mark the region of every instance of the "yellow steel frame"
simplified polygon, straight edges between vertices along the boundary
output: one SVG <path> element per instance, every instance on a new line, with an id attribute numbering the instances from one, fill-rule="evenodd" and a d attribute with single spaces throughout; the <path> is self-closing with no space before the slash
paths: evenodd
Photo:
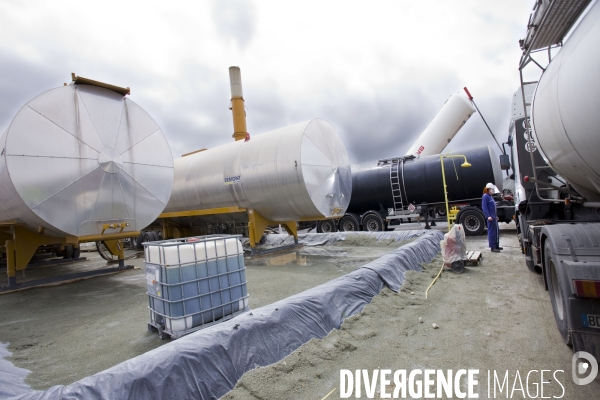
<path id="1" fill-rule="evenodd" d="M 124 260 L 124 252 L 122 242 L 123 238 L 139 236 L 140 232 L 122 232 L 127 225 L 126 223 L 109 224 L 103 224 L 102 234 L 77 237 L 75 236 L 54 237 L 43 234 L 44 229 L 39 229 L 37 233 L 18 224 L 17 221 L 5 221 L 0 223 L 0 229 L 4 228 L 8 229 L 0 233 L 0 240 L 4 242 L 5 246 L 7 261 L 7 274 L 9 281 L 9 285 L 15 282 L 16 272 L 26 269 L 33 256 L 39 247 L 45 245 L 58 245 L 62 246 L 71 245 L 78 249 L 80 243 L 88 242 L 103 241 L 112 255 L 118 256 L 119 260 Z M 112 230 L 114 229 L 119 231 L 115 233 L 106 233 L 107 230 Z"/>
<path id="2" fill-rule="evenodd" d="M 187 211 L 175 212 L 169 212 L 160 214 L 158 218 L 171 218 L 182 217 L 199 216 L 219 214 L 234 213 L 246 212 L 246 208 L 237 207 L 236 205 L 231 207 L 226 207 L 207 209 L 191 210 Z"/>
<path id="3" fill-rule="evenodd" d="M 162 229 L 164 238 L 178 238 L 187 236 L 191 236 L 193 231 L 188 227 L 176 224 L 168 220 L 172 218 L 184 217 L 203 216 L 234 213 L 245 213 L 247 208 L 232 206 L 230 207 L 226 207 L 207 209 L 192 210 L 177 212 L 170 212 L 159 214 L 158 220 L 162 219 Z"/>
<path id="4" fill-rule="evenodd" d="M 163 237 L 168 238 L 168 237 L 177 238 L 186 235 L 185 226 L 176 226 L 167 220 L 171 218 L 201 216 L 247 212 L 248 218 L 248 231 L 251 247 L 255 247 L 259 242 L 265 230 L 268 226 L 278 225 L 282 225 L 291 236 L 292 234 L 297 241 L 298 237 L 297 230 L 297 225 L 296 221 L 277 222 L 266 219 L 254 210 L 235 206 L 216 208 L 162 213 L 158 218 L 162 220 Z M 311 221 L 312 220 L 325 219 L 321 217 L 303 218 L 301 220 Z"/>
<path id="5" fill-rule="evenodd" d="M 458 214 L 461 211 L 456 207 L 452 207 L 449 211 L 449 221 L 453 224 L 457 223 L 456 222 L 456 218 Z"/>

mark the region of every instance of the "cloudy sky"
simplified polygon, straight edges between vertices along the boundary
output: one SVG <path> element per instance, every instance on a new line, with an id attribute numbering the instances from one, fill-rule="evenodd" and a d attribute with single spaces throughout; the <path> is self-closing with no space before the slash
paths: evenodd
<path id="1" fill-rule="evenodd" d="M 253 135 L 318 117 L 330 121 L 341 135 L 352 161 L 364 165 L 376 159 L 403 154 L 431 120 L 449 96 L 467 86 L 495 134 L 505 141 L 509 121 L 511 98 L 519 84 L 518 63 L 520 55 L 518 40 L 523 37 L 534 0 L 320 1 L 231 0 L 211 1 L 42 1 L 0 0 L 0 128 L 3 132 L 19 109 L 36 95 L 70 81 L 70 73 L 133 89 L 130 98 L 144 108 L 158 122 L 170 143 L 174 157 L 204 147 L 211 148 L 232 140 L 228 67 L 234 65 L 241 67 L 248 131 Z M 450 145 L 452 151 L 487 144 L 495 146 L 479 115 L 474 114 Z"/>

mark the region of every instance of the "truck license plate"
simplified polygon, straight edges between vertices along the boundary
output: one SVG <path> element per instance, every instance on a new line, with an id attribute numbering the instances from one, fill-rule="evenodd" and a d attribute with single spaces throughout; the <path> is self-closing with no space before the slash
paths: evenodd
<path id="1" fill-rule="evenodd" d="M 600 315 L 588 314 L 583 314 L 581 315 L 582 319 L 582 323 L 584 327 L 589 328 L 595 328 L 600 329 Z"/>

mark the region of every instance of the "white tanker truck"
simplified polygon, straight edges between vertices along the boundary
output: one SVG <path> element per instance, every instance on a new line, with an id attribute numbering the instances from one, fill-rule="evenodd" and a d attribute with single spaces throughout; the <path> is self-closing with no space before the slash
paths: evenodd
<path id="1" fill-rule="evenodd" d="M 543 274 L 546 288 L 549 292 L 556 322 L 565 343 L 573 346 L 575 351 L 585 350 L 600 359 L 600 158 L 598 154 L 600 147 L 600 77 L 600 2 L 592 4 L 573 30 L 573 25 L 590 1 L 536 1 L 526 38 L 520 42 L 523 52 L 520 68 L 522 87 L 515 93 L 509 139 L 515 182 L 516 221 L 520 241 L 528 269 Z M 549 63 L 537 84 L 523 82 L 523 68 L 531 63 L 540 64 L 531 54 L 542 50 L 551 56 L 551 48 L 562 42 L 570 28 L 570 35 L 556 55 Z M 571 21 L 571 25 L 565 26 L 563 21 Z"/>

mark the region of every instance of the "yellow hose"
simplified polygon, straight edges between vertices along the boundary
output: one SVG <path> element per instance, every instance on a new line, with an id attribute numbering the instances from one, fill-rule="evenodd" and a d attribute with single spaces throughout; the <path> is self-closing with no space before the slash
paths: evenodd
<path id="1" fill-rule="evenodd" d="M 426 300 L 428 297 L 428 292 L 429 290 L 436 281 L 441 274 L 444 267 L 444 264 L 442 260 L 442 268 L 441 266 L 440 270 L 435 278 L 431 283 L 427 289 L 426 292 Z"/>
<path id="2" fill-rule="evenodd" d="M 325 400 L 337 389 L 335 388 L 329 392 L 326 396 L 321 399 L 321 400 Z"/>

